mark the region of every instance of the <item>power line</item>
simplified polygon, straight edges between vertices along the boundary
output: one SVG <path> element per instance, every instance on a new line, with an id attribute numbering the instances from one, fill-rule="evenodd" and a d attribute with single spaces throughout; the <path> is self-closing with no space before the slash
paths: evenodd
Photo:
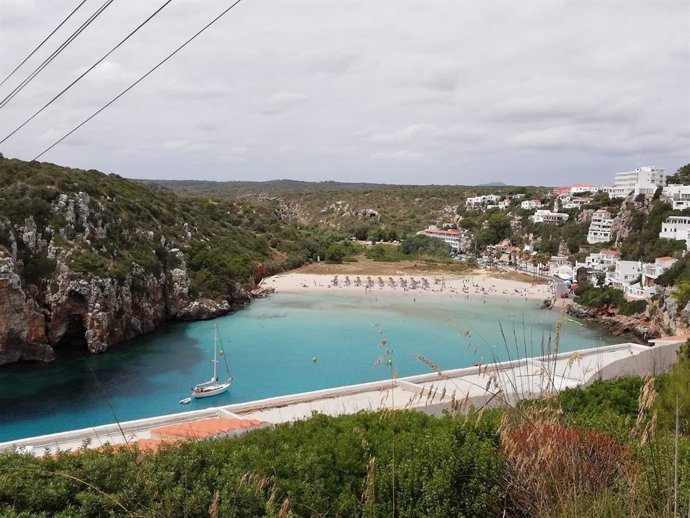
<path id="1" fill-rule="evenodd" d="M 26 78 L 9 94 L 0 102 L 0 110 L 39 74 L 51 62 L 102 13 L 114 0 L 106 0 L 97 10 L 97 11 L 93 14 L 74 32 L 47 58 Z"/>
<path id="2" fill-rule="evenodd" d="M 173 0 L 168 0 L 162 5 L 132 31 L 114 47 L 60 92 L 19 126 L 0 141 L 0 145 L 3 143 L 15 134 L 71 88 L 92 70 L 102 62 L 152 19 L 169 4 Z"/>
<path id="3" fill-rule="evenodd" d="M 31 161 L 35 161 L 67 138 L 115 102 L 165 63 L 200 35 L 242 1 L 243 0 L 235 0 L 232 4 L 177 48 L 165 58 L 143 75 L 128 87 L 98 110 L 67 133 L 32 159 Z"/>
<path id="4" fill-rule="evenodd" d="M 23 60 L 0 82 L 0 87 L 27 61 L 39 50 L 46 41 L 66 23 L 69 19 L 87 0 L 82 0 L 75 8 L 43 41 Z"/>

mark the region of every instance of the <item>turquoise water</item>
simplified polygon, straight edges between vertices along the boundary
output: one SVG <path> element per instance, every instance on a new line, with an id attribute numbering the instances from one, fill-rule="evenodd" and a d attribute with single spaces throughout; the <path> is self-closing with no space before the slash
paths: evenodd
<path id="1" fill-rule="evenodd" d="M 475 364 L 541 354 L 542 347 L 554 334 L 560 312 L 539 310 L 536 302 L 471 299 L 417 295 L 355 294 L 339 293 L 278 294 L 253 303 L 250 307 L 214 321 L 170 324 L 151 334 L 115 347 L 103 355 L 62 357 L 52 364 L 19 364 L 0 367 L 0 442 L 4 441 L 86 427 L 134 419 L 390 378 L 390 368 L 377 360 L 389 347 L 399 376 L 431 372 L 415 355 L 422 355 L 443 369 L 466 367 Z M 178 403 L 194 384 L 210 378 L 214 326 L 217 322 L 234 381 L 229 393 L 183 405 Z M 623 341 L 600 330 L 565 321 L 561 329 L 559 351 L 590 348 Z M 378 346 L 383 337 L 389 341 L 384 348 Z M 225 370 L 222 360 L 218 367 L 222 377 Z M 508 348 L 498 325 L 502 324 Z"/>

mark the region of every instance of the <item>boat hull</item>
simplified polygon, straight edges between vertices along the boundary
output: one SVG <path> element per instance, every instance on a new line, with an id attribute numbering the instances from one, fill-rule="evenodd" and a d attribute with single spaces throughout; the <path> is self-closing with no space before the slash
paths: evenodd
<path id="1" fill-rule="evenodd" d="M 221 394 L 227 391 L 230 387 L 232 383 L 222 383 L 214 387 L 210 387 L 199 391 L 192 391 L 191 396 L 192 398 L 197 399 L 209 397 Z"/>

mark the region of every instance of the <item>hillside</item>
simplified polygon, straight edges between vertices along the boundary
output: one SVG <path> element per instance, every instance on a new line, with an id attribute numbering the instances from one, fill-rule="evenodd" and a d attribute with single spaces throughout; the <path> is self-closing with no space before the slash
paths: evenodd
<path id="1" fill-rule="evenodd" d="M 279 263 L 286 257 L 269 246 L 269 237 L 275 246 L 292 242 L 275 238 L 285 226 L 272 208 L 233 201 L 210 201 L 199 198 L 183 198 L 161 188 L 94 171 L 71 169 L 50 164 L 6 159 L 0 156 L 0 364 L 25 359 L 51 360 L 56 350 L 76 343 L 92 352 L 100 352 L 115 343 L 155 329 L 164 320 L 211 318 L 247 302 L 255 278 L 273 258 Z"/>
<path id="2" fill-rule="evenodd" d="M 548 193 L 549 189 L 540 187 L 472 186 L 438 185 L 422 186 L 327 182 L 302 182 L 277 180 L 265 182 L 152 181 L 178 193 L 237 200 L 250 200 L 262 204 L 278 204 L 291 220 L 300 224 L 319 225 L 343 231 L 361 239 L 386 240 L 400 239 L 432 224 L 456 224 L 459 207 L 461 212 L 467 197 L 488 194 L 500 194 L 525 193 L 529 196 Z"/>

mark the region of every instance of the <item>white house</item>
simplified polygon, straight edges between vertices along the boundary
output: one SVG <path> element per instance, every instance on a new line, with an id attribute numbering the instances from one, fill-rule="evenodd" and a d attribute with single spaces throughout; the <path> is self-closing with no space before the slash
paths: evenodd
<path id="1" fill-rule="evenodd" d="M 591 203 L 592 199 L 589 197 L 574 197 L 564 202 L 565 203 L 561 206 L 565 209 L 578 209 L 585 205 Z"/>
<path id="2" fill-rule="evenodd" d="M 440 239 L 449 244 L 454 251 L 459 251 L 461 247 L 461 243 L 462 231 L 455 229 L 447 229 L 449 230 L 440 229 L 432 224 L 427 229 L 417 232 L 417 235 L 423 235 Z"/>
<path id="3" fill-rule="evenodd" d="M 688 233 L 690 230 L 690 216 L 669 216 L 666 221 L 662 223 L 662 228 L 659 234 L 659 238 L 688 241 Z"/>
<path id="4" fill-rule="evenodd" d="M 587 242 L 590 244 L 605 242 L 609 241 L 611 237 L 611 232 L 614 219 L 612 214 L 605 210 L 601 209 L 593 212 L 587 238 Z"/>
<path id="5" fill-rule="evenodd" d="M 662 196 L 671 203 L 674 210 L 682 210 L 690 208 L 690 185 L 669 185 L 663 188 Z"/>
<path id="6" fill-rule="evenodd" d="M 654 263 L 645 264 L 643 270 L 643 277 L 642 282 L 644 286 L 655 286 L 657 278 L 673 266 L 677 262 L 676 258 L 666 256 L 662 257 L 656 258 Z"/>
<path id="7" fill-rule="evenodd" d="M 605 271 L 613 269 L 615 266 L 615 262 L 620 258 L 620 252 L 615 250 L 607 249 L 603 249 L 599 252 L 591 253 L 585 258 L 585 268 L 592 269 L 598 271 Z"/>
<path id="8" fill-rule="evenodd" d="M 530 210 L 540 208 L 542 205 L 541 200 L 537 199 L 533 199 L 531 200 L 526 200 L 522 202 L 521 203 L 521 208 L 525 210 Z"/>
<path id="9" fill-rule="evenodd" d="M 530 220 L 531 218 L 534 223 L 555 223 L 562 222 L 568 220 L 569 215 L 565 213 L 556 213 L 549 210 L 537 210 L 534 215 L 530 216 Z"/>
<path id="10" fill-rule="evenodd" d="M 658 187 L 662 187 L 666 186 L 666 174 L 664 169 L 653 166 L 643 166 L 632 171 L 620 172 L 615 175 L 615 182 L 611 193 L 609 193 L 611 197 L 625 197 L 633 191 L 635 195 L 644 194 L 654 194 Z"/>
<path id="11" fill-rule="evenodd" d="M 500 195 L 495 195 L 485 195 L 467 198 L 465 203 L 467 208 L 477 208 L 489 204 L 493 205 L 497 204 L 501 197 Z"/>
<path id="12" fill-rule="evenodd" d="M 625 286 L 633 284 L 641 278 L 642 272 L 642 263 L 639 261 L 627 261 L 619 260 L 615 262 L 615 267 L 613 271 L 606 274 L 606 283 L 625 292 Z"/>

